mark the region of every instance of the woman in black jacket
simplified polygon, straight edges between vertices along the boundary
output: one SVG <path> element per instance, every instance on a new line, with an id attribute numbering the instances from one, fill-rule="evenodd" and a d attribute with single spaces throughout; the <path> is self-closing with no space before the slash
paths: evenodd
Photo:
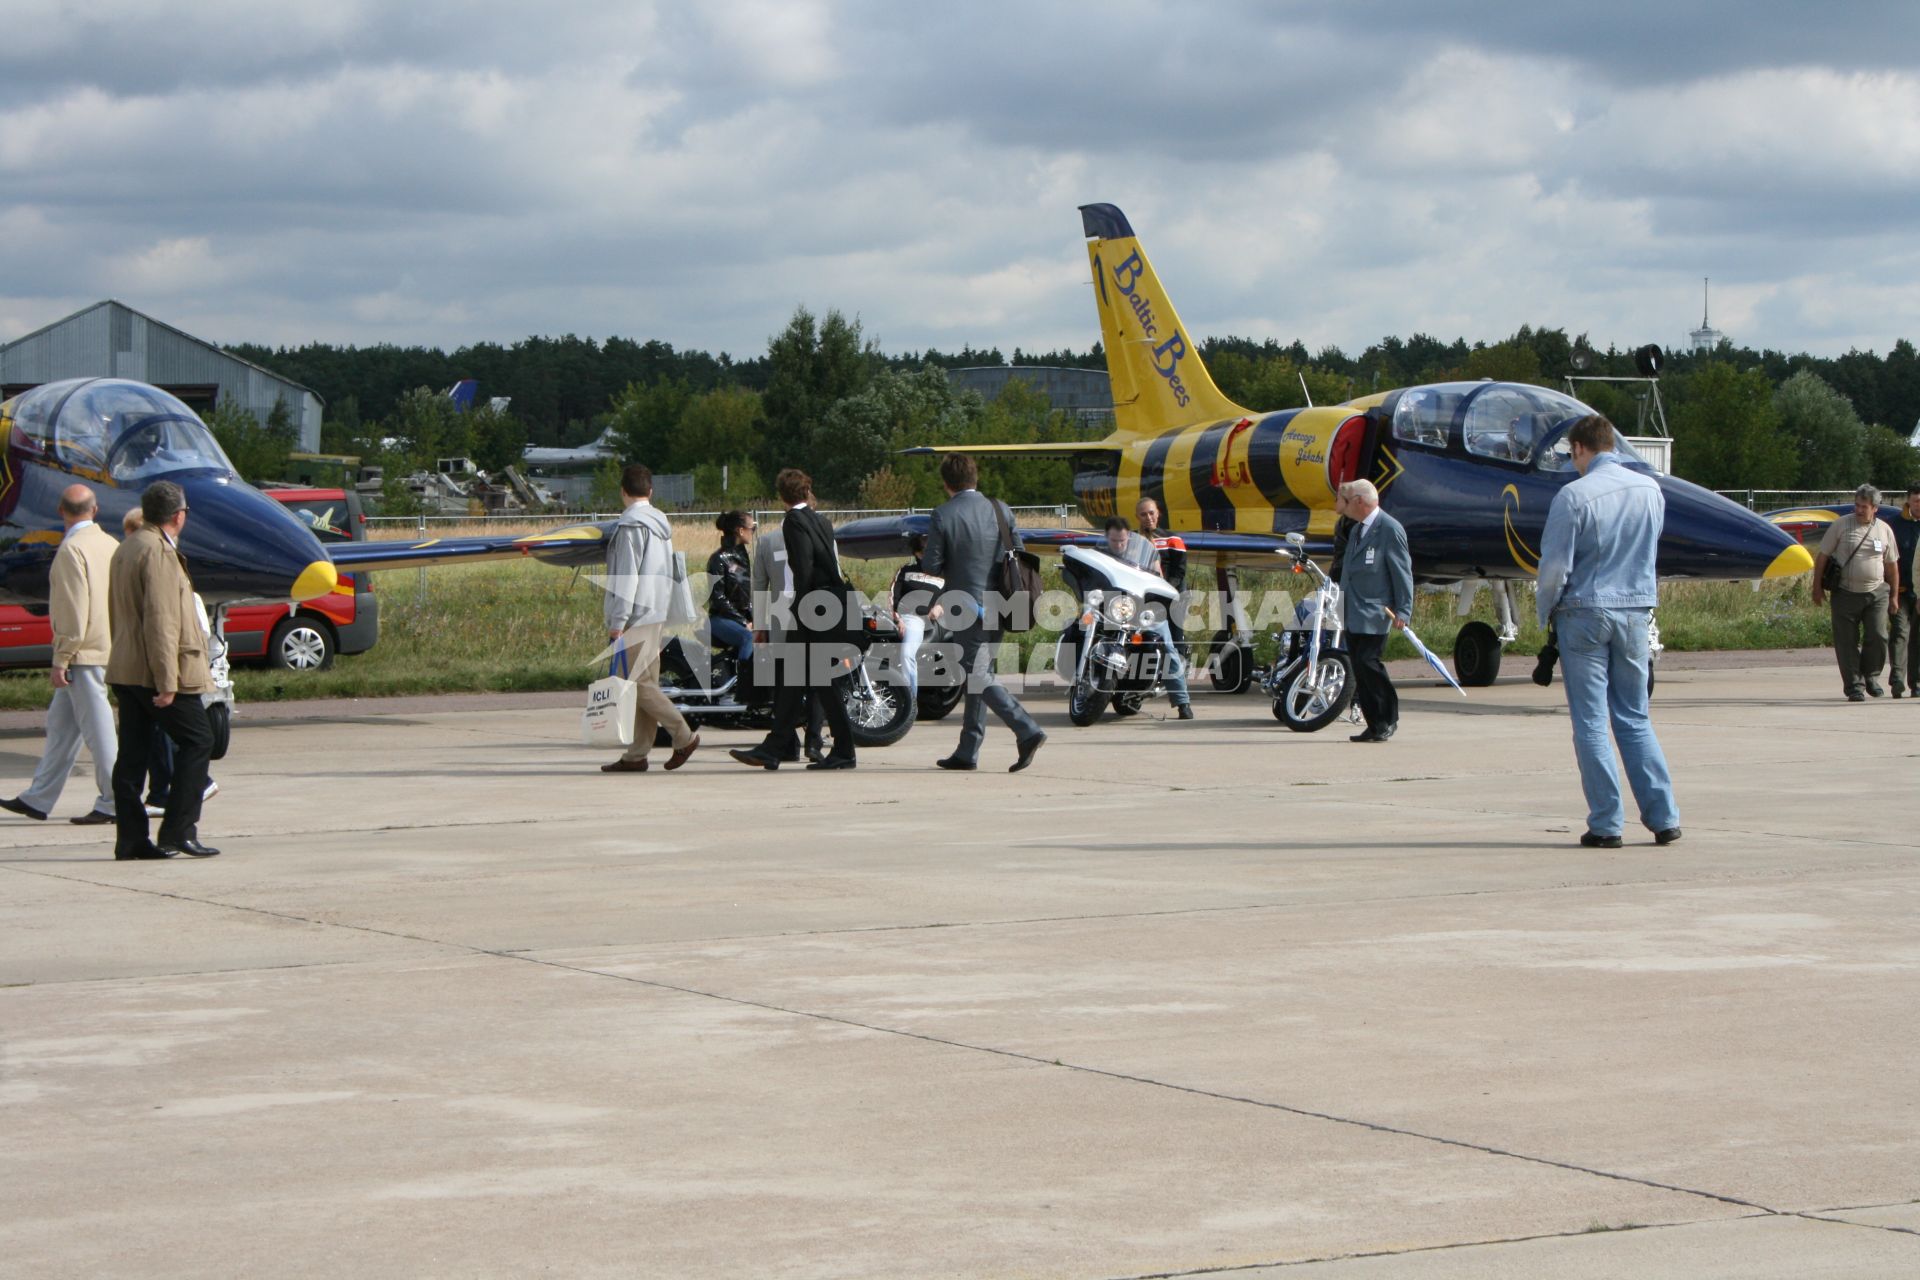
<path id="1" fill-rule="evenodd" d="M 732 510 L 719 516 L 715 524 L 721 534 L 721 544 L 706 563 L 710 586 L 708 604 L 708 641 L 734 649 L 739 667 L 744 672 L 750 671 L 754 647 L 751 626 L 752 611 L 751 568 L 747 547 L 757 527 L 754 518 L 743 510 Z"/>

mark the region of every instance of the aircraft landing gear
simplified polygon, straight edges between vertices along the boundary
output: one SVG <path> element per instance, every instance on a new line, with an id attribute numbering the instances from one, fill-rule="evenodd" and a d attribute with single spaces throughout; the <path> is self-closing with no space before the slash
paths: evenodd
<path id="1" fill-rule="evenodd" d="M 1492 685 L 1497 677 L 1503 654 L 1503 648 L 1496 632 L 1488 624 L 1475 620 L 1464 625 L 1457 636 L 1452 654 L 1456 676 L 1463 686 L 1480 687 Z"/>
<path id="2" fill-rule="evenodd" d="M 1475 620 L 1463 625 L 1456 639 L 1453 654 L 1455 674 L 1463 686 L 1482 687 L 1492 685 L 1499 674 L 1504 645 L 1517 638 L 1518 634 L 1508 583 L 1503 581 L 1489 582 L 1483 580 L 1464 585 L 1460 595 L 1458 616 L 1465 617 L 1470 613 L 1475 593 L 1484 584 L 1492 592 L 1500 627 L 1498 631 L 1488 624 Z"/>
<path id="3" fill-rule="evenodd" d="M 1222 565 L 1216 568 L 1216 589 L 1225 600 L 1227 627 L 1212 635 L 1209 666 L 1211 683 L 1217 692 L 1237 694 L 1247 692 L 1254 680 L 1252 636 L 1251 628 L 1238 597 L 1237 571 Z"/>

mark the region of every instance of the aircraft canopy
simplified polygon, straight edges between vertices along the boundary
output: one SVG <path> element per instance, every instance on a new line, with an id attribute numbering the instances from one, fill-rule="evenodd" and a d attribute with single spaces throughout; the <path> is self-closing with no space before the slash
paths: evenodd
<path id="1" fill-rule="evenodd" d="M 180 470 L 204 469 L 232 473 L 233 467 L 216 440 L 194 412 L 174 396 L 149 385 L 120 379 L 74 379 L 42 385 L 22 394 L 12 404 L 13 423 L 30 441 L 70 467 L 109 474 L 116 483 L 131 484 Z"/>
<path id="2" fill-rule="evenodd" d="M 1520 463 L 1530 463 L 1539 449 L 1552 437 L 1595 410 L 1566 394 L 1533 385 L 1496 382 L 1455 382 L 1412 388 L 1400 396 L 1393 411 L 1392 430 L 1395 439 L 1442 448 L 1449 446 L 1457 423 L 1460 443 L 1469 454 Z"/>

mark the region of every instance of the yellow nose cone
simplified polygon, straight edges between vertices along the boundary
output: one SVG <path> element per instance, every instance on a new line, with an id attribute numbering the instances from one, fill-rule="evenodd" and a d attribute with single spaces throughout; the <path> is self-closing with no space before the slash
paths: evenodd
<path id="1" fill-rule="evenodd" d="M 1796 543 L 1782 551 L 1768 568 L 1763 576 L 1768 579 L 1793 576 L 1809 571 L 1814 567 L 1815 562 L 1813 557 L 1804 546 Z"/>
<path id="2" fill-rule="evenodd" d="M 338 581 L 338 573 L 332 562 L 323 560 L 311 563 L 300 573 L 294 583 L 290 594 L 293 601 L 307 601 L 324 596 L 332 592 Z"/>

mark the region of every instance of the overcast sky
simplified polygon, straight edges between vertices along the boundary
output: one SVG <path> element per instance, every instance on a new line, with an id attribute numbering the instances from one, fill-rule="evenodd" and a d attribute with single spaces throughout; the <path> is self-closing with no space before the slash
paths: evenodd
<path id="1" fill-rule="evenodd" d="M 1111 201 L 1130 217 L 1190 331 L 1362 348 L 1387 334 L 1499 340 L 1524 322 L 1591 334 L 1597 345 L 1684 344 L 1713 277 L 1712 323 L 1741 344 L 1832 354 L 1920 336 L 1920 4 L 1720 0 L 1563 5 L 1541 0 L 1002 4 L 433 0 L 0 0 L 0 341 L 108 296 L 211 340 L 443 345 L 571 332 L 757 355 L 798 304 L 856 314 L 883 349 L 1088 346 L 1098 335 L 1076 205 Z"/>

